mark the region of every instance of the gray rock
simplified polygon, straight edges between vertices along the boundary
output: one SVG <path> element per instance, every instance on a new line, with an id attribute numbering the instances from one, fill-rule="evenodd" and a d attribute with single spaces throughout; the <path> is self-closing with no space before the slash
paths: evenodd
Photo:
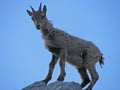
<path id="1" fill-rule="evenodd" d="M 82 90 L 79 84 L 75 82 L 66 82 L 58 81 L 48 84 L 48 85 L 41 81 L 38 81 L 22 89 L 23 90 Z"/>
<path id="2" fill-rule="evenodd" d="M 46 86 L 47 86 L 45 82 L 40 81 L 36 81 L 38 82 L 35 82 L 32 84 L 22 89 L 23 90 L 45 90 Z"/>

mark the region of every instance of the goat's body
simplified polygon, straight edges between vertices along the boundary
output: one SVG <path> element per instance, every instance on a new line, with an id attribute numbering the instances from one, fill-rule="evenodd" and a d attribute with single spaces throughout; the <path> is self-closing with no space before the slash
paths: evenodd
<path id="1" fill-rule="evenodd" d="M 61 57 L 60 58 L 60 62 L 61 72 L 58 78 L 60 81 L 64 80 L 64 78 L 66 74 L 64 69 L 65 65 L 65 61 L 66 61 L 72 65 L 75 66 L 81 76 L 82 80 L 81 86 L 82 88 L 87 85 L 90 81 L 88 75 L 86 71 L 88 69 L 91 75 L 92 80 L 91 81 L 90 85 L 88 86 L 86 90 L 92 90 L 92 88 L 96 82 L 98 80 L 99 76 L 95 68 L 95 63 L 99 61 L 100 65 L 103 64 L 104 64 L 102 56 L 102 54 L 98 48 L 91 42 L 74 36 L 70 35 L 67 33 L 61 30 L 57 29 L 52 26 L 46 18 L 46 23 L 40 26 L 44 27 L 41 30 L 43 38 L 45 41 L 45 45 L 48 50 L 57 58 Z M 53 59 L 52 60 L 50 63 L 49 71 L 47 76 L 45 80 L 43 81 L 47 82 L 51 79 L 54 66 L 57 60 Z"/>
<path id="2" fill-rule="evenodd" d="M 59 55 L 59 54 L 61 50 L 65 52 L 64 55 L 65 53 L 65 60 L 69 63 L 75 66 L 76 67 L 82 67 L 82 66 L 90 63 L 94 64 L 98 61 L 99 61 L 102 55 L 100 51 L 92 42 L 88 41 L 85 40 L 74 36 L 70 35 L 67 33 L 65 33 L 65 32 L 58 29 L 53 28 L 49 30 L 47 29 L 44 29 L 44 31 L 45 33 L 45 30 L 47 30 L 46 32 L 48 33 L 44 35 L 43 33 L 43 37 L 45 41 L 45 45 L 47 49 L 55 55 Z"/>

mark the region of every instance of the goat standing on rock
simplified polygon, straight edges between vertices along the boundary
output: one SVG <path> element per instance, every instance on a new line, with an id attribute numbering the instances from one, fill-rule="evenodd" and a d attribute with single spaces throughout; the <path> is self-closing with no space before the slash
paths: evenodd
<path id="1" fill-rule="evenodd" d="M 93 87 L 97 80 L 98 80 L 99 76 L 95 68 L 95 64 L 99 61 L 100 65 L 104 64 L 104 63 L 103 59 L 102 54 L 100 51 L 92 42 L 84 40 L 85 39 L 78 38 L 74 36 L 70 35 L 67 33 L 63 31 L 53 27 L 53 26 L 49 21 L 46 16 L 46 13 L 47 9 L 45 5 L 44 6 L 42 10 L 41 7 L 42 6 L 41 3 L 38 11 L 36 11 L 30 6 L 32 10 L 32 12 L 28 10 L 27 11 L 27 12 L 31 17 L 35 25 L 38 30 L 41 30 L 42 36 L 45 42 L 45 46 L 52 54 L 52 59 L 49 65 L 49 70 L 48 74 L 44 80 L 43 81 L 47 83 L 52 77 L 53 70 L 55 65 L 59 58 L 60 70 L 60 74 L 57 80 L 59 81 L 63 81 L 66 74 L 65 71 L 65 61 L 66 61 L 74 66 L 78 71 L 82 79 L 81 88 L 85 87 L 90 81 L 90 85 L 85 89 L 88 90 L 92 90 Z M 88 70 L 91 76 L 91 81 L 89 78 L 87 73 L 87 69 Z"/>

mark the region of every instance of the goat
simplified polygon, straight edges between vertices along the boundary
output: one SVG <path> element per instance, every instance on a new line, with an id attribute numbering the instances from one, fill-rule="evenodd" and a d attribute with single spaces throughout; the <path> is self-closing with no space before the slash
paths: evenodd
<path id="1" fill-rule="evenodd" d="M 32 10 L 32 12 L 28 10 L 27 11 L 27 12 L 31 17 L 37 29 L 41 31 L 43 39 L 44 39 L 45 43 L 46 50 L 47 48 L 52 54 L 52 59 L 49 65 L 49 69 L 48 73 L 46 77 L 43 81 L 46 83 L 48 83 L 49 80 L 51 80 L 53 72 L 54 67 L 58 60 L 59 60 L 60 70 L 60 74 L 57 80 L 59 81 L 63 81 L 66 74 L 65 69 L 65 61 L 66 61 L 75 67 L 80 75 L 82 79 L 82 83 L 80 84 L 81 88 L 85 87 L 89 82 L 91 84 L 85 89 L 88 90 L 92 90 L 92 89 L 99 77 L 99 76 L 96 70 L 95 65 L 99 60 L 100 65 L 104 64 L 103 58 L 102 54 L 98 48 L 90 41 L 85 40 L 71 35 L 61 30 L 54 27 L 53 27 L 52 23 L 48 20 L 46 15 L 47 9 L 46 5 L 43 6 L 43 9 L 41 8 L 42 6 L 41 2 L 38 11 L 36 11 L 30 6 Z M 88 70 L 91 76 L 91 81 L 89 78 L 87 73 L 87 69 Z"/>

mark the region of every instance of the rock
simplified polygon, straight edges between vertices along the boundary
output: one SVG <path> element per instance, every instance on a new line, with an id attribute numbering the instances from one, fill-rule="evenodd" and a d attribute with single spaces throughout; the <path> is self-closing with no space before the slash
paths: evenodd
<path id="1" fill-rule="evenodd" d="M 41 81 L 38 81 L 22 89 L 23 90 L 82 90 L 79 84 L 75 82 L 66 82 L 58 81 L 48 84 L 48 85 Z"/>
<path id="2" fill-rule="evenodd" d="M 45 82 L 39 81 L 36 82 L 22 89 L 23 90 L 45 90 L 46 86 L 47 86 Z"/>

